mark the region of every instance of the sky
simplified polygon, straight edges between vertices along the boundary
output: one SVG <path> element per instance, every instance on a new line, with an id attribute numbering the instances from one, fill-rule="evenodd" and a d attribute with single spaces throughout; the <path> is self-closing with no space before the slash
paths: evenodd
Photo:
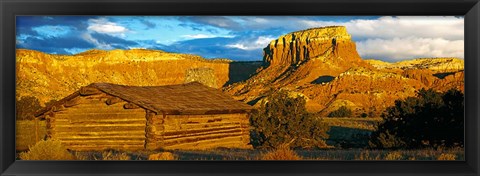
<path id="1" fill-rule="evenodd" d="M 345 26 L 357 46 L 357 50 L 363 59 L 377 59 L 392 62 L 408 59 L 430 57 L 453 57 L 464 58 L 464 16 L 458 16 L 17 16 L 16 23 L 16 48 L 31 49 L 53 54 L 74 54 L 93 49 L 111 50 L 116 49 L 131 49 L 138 48 L 163 50 L 169 52 L 196 54 L 206 58 L 226 58 L 238 61 L 247 61 L 262 60 L 264 48 L 273 40 L 287 33 L 310 28 L 336 25 Z"/>

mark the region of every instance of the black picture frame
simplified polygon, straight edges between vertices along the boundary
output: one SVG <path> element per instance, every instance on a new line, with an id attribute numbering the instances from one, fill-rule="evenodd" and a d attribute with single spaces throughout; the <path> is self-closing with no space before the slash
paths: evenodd
<path id="1" fill-rule="evenodd" d="M 449 175 L 478 176 L 480 167 L 479 160 L 480 156 L 479 119 L 479 83 L 480 35 L 480 5 L 479 0 L 295 0 L 206 0 L 202 1 L 194 0 L 84 0 L 0 0 L 1 21 L 0 66 L 0 122 L 1 126 L 0 135 L 0 169 L 1 175 L 157 175 L 393 175 Z M 423 15 L 452 15 L 465 16 L 465 130 L 465 161 L 146 161 L 15 161 L 15 19 L 16 15 Z"/>

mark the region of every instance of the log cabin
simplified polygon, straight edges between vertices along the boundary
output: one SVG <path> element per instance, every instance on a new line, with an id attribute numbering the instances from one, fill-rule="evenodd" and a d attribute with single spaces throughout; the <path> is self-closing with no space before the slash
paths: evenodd
<path id="1" fill-rule="evenodd" d="M 217 89 L 208 87 L 197 82 L 176 85 L 158 86 L 129 86 L 106 83 L 94 83 L 82 88 L 70 95 L 37 112 L 35 117 L 46 120 L 47 128 L 47 137 L 59 140 L 69 149 L 78 151 L 95 150 L 105 150 L 109 149 L 133 151 L 138 150 L 152 150 L 163 149 L 167 150 L 182 149 L 211 149 L 219 147 L 230 148 L 251 148 L 249 133 L 250 129 L 248 113 L 254 108 L 248 105 L 236 100 Z"/>

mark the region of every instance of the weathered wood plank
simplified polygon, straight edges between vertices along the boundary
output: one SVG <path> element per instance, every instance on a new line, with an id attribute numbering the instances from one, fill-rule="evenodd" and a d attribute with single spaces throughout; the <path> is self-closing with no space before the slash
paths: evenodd
<path id="1" fill-rule="evenodd" d="M 145 123 L 145 119 L 139 118 L 135 118 L 137 119 L 94 119 L 76 120 L 62 119 L 58 119 L 57 118 L 56 123 L 63 123 L 61 122 L 68 123 L 76 123 L 80 124 L 87 123 L 124 123 Z"/>
<path id="2" fill-rule="evenodd" d="M 80 128 L 89 127 L 143 127 L 141 128 L 145 127 L 145 124 L 143 123 L 133 123 L 127 124 L 129 123 L 123 124 L 116 123 L 112 124 L 95 124 L 91 123 L 87 124 L 82 124 L 81 126 L 77 124 L 64 123 L 62 124 L 56 123 L 56 128 L 67 127 L 75 128 L 76 127 Z"/>
<path id="3" fill-rule="evenodd" d="M 124 151 L 133 151 L 142 150 L 144 149 L 144 145 L 71 145 L 66 147 L 69 149 L 75 151 L 102 151 L 112 149 Z"/>
<path id="4" fill-rule="evenodd" d="M 55 131 L 59 132 L 62 131 L 66 131 L 71 132 L 78 131 L 82 132 L 91 131 L 133 131 L 144 130 L 145 128 L 145 126 L 123 126 L 105 127 L 101 126 L 101 127 L 96 126 L 92 127 L 67 127 L 57 126 L 56 128 L 55 126 Z"/>
<path id="5" fill-rule="evenodd" d="M 225 147 L 240 148 L 251 149 L 252 147 L 246 143 L 239 142 L 241 141 L 241 137 L 235 136 L 233 137 L 229 137 L 217 139 L 208 140 L 204 140 L 192 142 L 184 143 L 170 144 L 166 143 L 160 148 L 173 150 L 174 149 L 186 149 L 184 150 L 192 149 L 199 150 L 210 149 L 220 147 Z"/>
<path id="6" fill-rule="evenodd" d="M 130 140 L 141 141 L 145 140 L 145 136 L 61 136 L 57 135 L 56 138 L 62 140 L 67 140 L 65 141 L 72 140 L 77 140 L 81 141 L 86 140 L 107 140 L 105 141 L 112 140 Z"/>
<path id="7" fill-rule="evenodd" d="M 68 119 L 74 121 L 94 120 L 95 119 L 136 119 L 140 120 L 141 119 L 145 119 L 142 114 L 97 114 L 91 113 L 93 114 L 88 113 L 90 114 L 57 114 L 56 118 L 59 119 Z"/>
<path id="8" fill-rule="evenodd" d="M 91 140 L 61 140 L 61 143 L 67 145 L 79 145 L 83 144 L 84 145 L 88 144 L 105 145 L 140 145 L 144 144 L 144 140 L 102 140 L 104 139 L 95 140 L 89 139 Z"/>
<path id="9" fill-rule="evenodd" d="M 180 143 L 184 143 L 195 142 L 205 140 L 210 140 L 223 138 L 234 137 L 239 137 L 239 139 L 241 138 L 241 134 L 236 133 L 238 134 L 232 133 L 234 134 L 218 134 L 199 136 L 191 137 L 177 138 L 169 139 L 165 139 L 162 141 L 166 144 L 164 145 L 171 145 Z"/>
<path id="10" fill-rule="evenodd" d="M 139 131 L 84 131 L 72 131 L 60 131 L 55 134 L 60 135 L 75 135 L 90 136 L 90 135 L 95 136 L 102 135 L 100 136 L 107 135 L 105 136 L 112 135 L 123 135 L 127 134 L 136 135 L 144 135 L 146 131 L 142 130 L 137 130 Z"/>
<path id="11" fill-rule="evenodd" d="M 170 131 L 165 131 L 161 134 L 167 136 L 173 135 L 184 134 L 189 134 L 202 133 L 216 131 L 221 131 L 238 130 L 243 130 L 235 126 L 231 126 L 233 127 L 217 127 L 213 128 L 195 129 L 180 130 Z"/>
<path id="12" fill-rule="evenodd" d="M 164 124 L 165 131 L 174 131 L 190 129 L 203 129 L 207 128 L 224 127 L 236 127 L 240 128 L 242 125 L 239 123 L 213 123 L 211 124 L 171 124 Z"/>
<path id="13" fill-rule="evenodd" d="M 238 129 L 232 129 L 230 130 L 212 131 L 209 132 L 197 133 L 178 134 L 174 135 L 164 135 L 164 140 L 176 139 L 191 138 L 208 136 L 221 135 L 225 134 L 229 134 L 234 135 L 232 134 L 242 135 L 242 131 Z"/>

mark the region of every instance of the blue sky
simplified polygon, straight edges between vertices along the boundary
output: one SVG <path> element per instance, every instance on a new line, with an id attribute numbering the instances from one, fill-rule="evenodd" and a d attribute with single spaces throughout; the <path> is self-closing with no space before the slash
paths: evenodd
<path id="1" fill-rule="evenodd" d="M 361 56 L 366 59 L 374 58 L 389 61 L 395 61 L 423 57 L 464 57 L 464 18 L 449 16 L 423 17 L 393 16 L 18 16 L 16 20 L 17 29 L 16 40 L 17 48 L 31 49 L 54 54 L 74 54 L 91 49 L 128 49 L 137 48 L 156 49 L 173 52 L 197 54 L 207 58 L 227 58 L 241 61 L 262 60 L 262 50 L 271 41 L 284 34 L 295 31 L 315 27 L 338 25 L 346 26 L 348 31 L 357 45 L 357 49 Z"/>

